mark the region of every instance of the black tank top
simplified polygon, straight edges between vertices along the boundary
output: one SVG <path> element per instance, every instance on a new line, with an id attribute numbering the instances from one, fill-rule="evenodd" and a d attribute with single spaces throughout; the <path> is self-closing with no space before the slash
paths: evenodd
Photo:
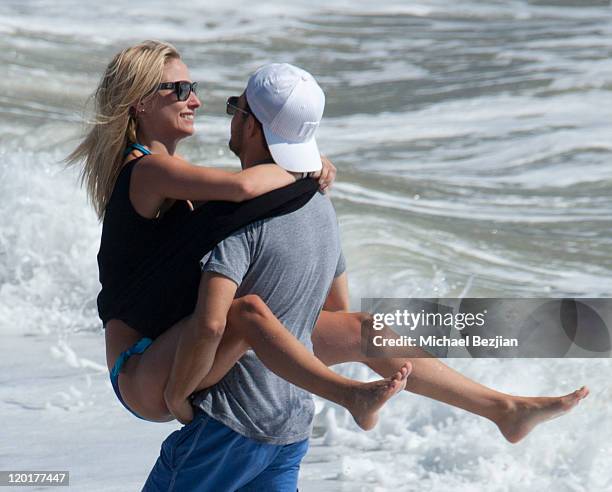
<path id="1" fill-rule="evenodd" d="M 208 202 L 192 211 L 186 201 L 177 201 L 159 219 L 146 219 L 136 212 L 129 198 L 130 179 L 134 166 L 141 158 L 137 158 L 126 164 L 119 175 L 105 212 L 100 249 L 98 255 L 99 277 L 102 288 L 97 300 L 99 315 L 103 323 L 113 319 L 120 319 L 145 336 L 155 338 L 181 319 L 194 311 L 200 278 L 200 259 L 218 243 L 239 229 L 254 221 L 295 211 L 307 203 L 318 189 L 317 181 L 308 178 L 245 202 Z"/>

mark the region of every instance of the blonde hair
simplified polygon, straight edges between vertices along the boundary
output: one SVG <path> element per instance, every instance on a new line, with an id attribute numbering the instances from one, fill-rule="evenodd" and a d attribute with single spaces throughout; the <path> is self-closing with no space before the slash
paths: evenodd
<path id="1" fill-rule="evenodd" d="M 127 145 L 137 141 L 138 122 L 133 107 L 140 102 L 146 100 L 154 95 L 157 87 L 162 81 L 164 66 L 172 59 L 180 59 L 180 55 L 174 46 L 167 43 L 156 41 L 146 41 L 125 49 L 116 55 L 107 67 L 94 94 L 94 118 L 84 139 L 65 161 L 71 165 L 83 162 L 80 178 L 81 185 L 85 184 L 89 198 L 100 220 L 104 217 L 104 212 L 123 164 L 123 152 Z"/>

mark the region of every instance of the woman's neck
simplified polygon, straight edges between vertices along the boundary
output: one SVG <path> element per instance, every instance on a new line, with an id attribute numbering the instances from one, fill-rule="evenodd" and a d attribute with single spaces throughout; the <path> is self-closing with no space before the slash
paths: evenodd
<path id="1" fill-rule="evenodd" d="M 177 141 L 163 141 L 163 140 L 150 137 L 145 134 L 137 133 L 138 143 L 148 148 L 151 152 L 155 154 L 170 155 L 174 155 L 176 149 Z"/>

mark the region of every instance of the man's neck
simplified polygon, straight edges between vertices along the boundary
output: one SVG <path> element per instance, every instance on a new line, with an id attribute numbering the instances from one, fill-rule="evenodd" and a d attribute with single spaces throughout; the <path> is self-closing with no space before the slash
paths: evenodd
<path id="1" fill-rule="evenodd" d="M 275 164 L 275 163 L 272 158 L 267 158 L 263 159 L 250 162 L 244 166 L 245 169 L 259 165 L 266 164 Z"/>
<path id="2" fill-rule="evenodd" d="M 266 151 L 265 152 L 246 154 L 240 157 L 242 169 L 247 169 L 258 165 L 267 164 L 276 164 L 270 153 Z M 299 173 L 288 171 L 287 172 L 296 178 L 296 180 L 301 178 L 303 173 Z"/>
<path id="3" fill-rule="evenodd" d="M 240 157 L 241 162 L 241 166 L 244 170 L 254 166 L 267 163 L 275 163 L 271 155 L 267 149 L 249 149 L 249 151 L 244 153 Z"/>

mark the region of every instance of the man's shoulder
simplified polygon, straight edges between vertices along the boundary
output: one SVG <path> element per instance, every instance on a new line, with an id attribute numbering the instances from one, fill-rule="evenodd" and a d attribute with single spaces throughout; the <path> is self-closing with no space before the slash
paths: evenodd
<path id="1" fill-rule="evenodd" d="M 287 237 L 284 233 L 298 232 L 304 227 L 309 225 L 314 226 L 318 224 L 324 229 L 326 223 L 335 226 L 337 225 L 337 220 L 334 208 L 329 197 L 325 194 L 317 192 L 307 203 L 300 208 L 296 210 L 286 214 L 277 215 L 255 221 L 237 230 L 221 243 L 234 242 L 230 239 L 242 238 L 242 244 L 247 245 L 253 245 L 259 242 L 261 238 L 265 237 L 266 239 L 273 238 L 286 241 Z"/>
<path id="2" fill-rule="evenodd" d="M 325 194 L 318 192 L 317 191 L 309 201 L 300 208 L 292 212 L 268 218 L 252 223 L 253 229 L 263 229 L 266 224 L 290 225 L 302 222 L 306 222 L 315 221 L 326 217 L 330 217 L 336 218 L 335 210 L 329 197 Z"/>

